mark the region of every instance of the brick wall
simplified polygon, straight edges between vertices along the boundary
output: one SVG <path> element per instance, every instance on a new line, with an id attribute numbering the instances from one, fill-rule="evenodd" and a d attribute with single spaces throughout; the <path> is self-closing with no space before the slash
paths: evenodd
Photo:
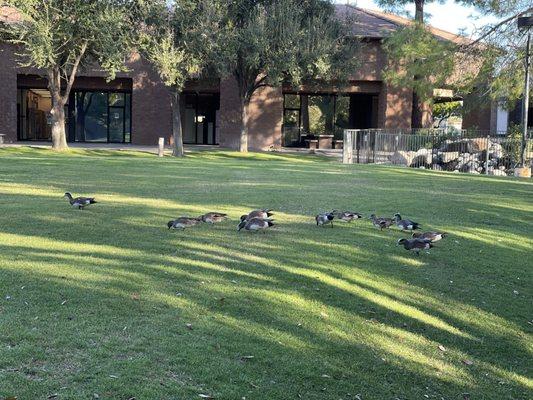
<path id="1" fill-rule="evenodd" d="M 0 43 L 0 134 L 5 134 L 4 140 L 8 143 L 17 141 L 17 89 L 16 68 L 13 47 Z"/>

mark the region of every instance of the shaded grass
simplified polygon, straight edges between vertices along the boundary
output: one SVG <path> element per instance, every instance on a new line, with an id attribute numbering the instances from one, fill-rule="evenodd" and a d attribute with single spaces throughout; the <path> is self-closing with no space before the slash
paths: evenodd
<path id="1" fill-rule="evenodd" d="M 193 399 L 204 393 L 219 399 L 350 399 L 359 394 L 362 399 L 461 399 L 466 392 L 474 399 L 526 399 L 531 397 L 532 307 L 532 187 L 529 181 L 372 166 L 345 166 L 328 159 L 280 154 L 240 154 L 228 152 L 198 152 L 180 161 L 141 153 L 83 150 L 57 155 L 40 149 L 0 149 L 0 397 L 14 395 L 22 399 L 44 399 L 53 394 L 65 399 L 103 398 L 108 399 Z M 387 215 L 397 212 L 421 222 L 424 228 L 451 232 L 430 255 L 415 257 L 394 245 L 402 232 L 378 232 L 367 220 L 321 229 L 313 225 L 313 214 L 334 208 Z M 236 221 L 248 208 L 273 207 L 279 225 L 266 234 L 236 233 Z M 169 218 L 215 210 L 229 213 L 233 221 L 212 227 L 204 225 L 182 232 L 169 232 L 165 225 Z M 61 196 L 67 190 L 79 195 L 95 195 L 101 203 L 81 212 L 69 208 Z"/>

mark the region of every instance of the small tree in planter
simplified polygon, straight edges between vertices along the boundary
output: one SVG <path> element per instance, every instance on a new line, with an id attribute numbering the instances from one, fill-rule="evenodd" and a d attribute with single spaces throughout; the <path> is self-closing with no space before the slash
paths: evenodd
<path id="1" fill-rule="evenodd" d="M 217 4 L 207 0 L 175 0 L 171 2 L 162 0 L 157 2 L 148 3 L 149 7 L 145 15 L 146 27 L 141 37 L 142 48 L 145 55 L 154 66 L 165 85 L 170 89 L 172 98 L 171 102 L 172 112 L 173 156 L 184 157 L 182 123 L 180 107 L 181 94 L 187 80 L 197 78 L 211 66 L 215 64 L 215 50 L 217 46 L 219 24 L 221 20 Z"/>
<path id="2" fill-rule="evenodd" d="M 57 151 L 69 149 L 66 141 L 64 108 L 78 73 L 84 67 L 99 66 L 107 72 L 109 79 L 113 79 L 118 71 L 125 70 L 124 64 L 133 47 L 135 36 L 136 1 L 132 0 L 14 0 L 5 0 L 4 4 L 14 9 L 20 17 L 18 21 L 6 24 L 1 27 L 3 35 L 7 41 L 17 45 L 20 66 L 35 67 L 43 70 L 46 75 L 52 103 L 51 113 L 52 148 Z"/>

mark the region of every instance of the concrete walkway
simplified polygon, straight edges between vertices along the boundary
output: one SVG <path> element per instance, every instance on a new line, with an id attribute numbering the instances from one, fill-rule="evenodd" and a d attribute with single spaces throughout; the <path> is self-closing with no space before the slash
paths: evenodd
<path id="1" fill-rule="evenodd" d="M 75 149 L 107 150 L 126 151 L 132 151 L 147 152 L 157 154 L 158 150 L 158 146 L 148 146 L 117 143 L 69 143 L 69 147 Z M 313 154 L 341 158 L 342 156 L 342 150 L 336 149 L 326 149 L 310 150 L 306 148 L 281 148 L 281 149 L 270 151 L 274 153 L 293 154 Z M 215 145 L 185 145 L 184 147 L 186 152 L 211 151 L 231 151 L 231 149 L 226 148 Z M 51 142 L 16 142 L 18 143 L 0 144 L 0 147 L 23 147 L 46 148 L 51 148 Z M 171 148 L 167 146 L 165 149 L 165 154 L 171 154 Z"/>

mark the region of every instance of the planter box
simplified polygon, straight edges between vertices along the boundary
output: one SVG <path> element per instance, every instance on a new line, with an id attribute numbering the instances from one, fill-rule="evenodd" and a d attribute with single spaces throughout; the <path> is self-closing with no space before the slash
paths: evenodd
<path id="1" fill-rule="evenodd" d="M 318 149 L 319 141 L 314 139 L 312 140 L 306 140 L 307 145 L 308 143 L 308 148 L 313 150 Z"/>
<path id="2" fill-rule="evenodd" d="M 318 148 L 323 149 L 332 149 L 333 145 L 333 135 L 318 135 Z"/>
<path id="3" fill-rule="evenodd" d="M 333 148 L 336 149 L 343 149 L 343 140 L 334 140 L 333 143 Z"/>

